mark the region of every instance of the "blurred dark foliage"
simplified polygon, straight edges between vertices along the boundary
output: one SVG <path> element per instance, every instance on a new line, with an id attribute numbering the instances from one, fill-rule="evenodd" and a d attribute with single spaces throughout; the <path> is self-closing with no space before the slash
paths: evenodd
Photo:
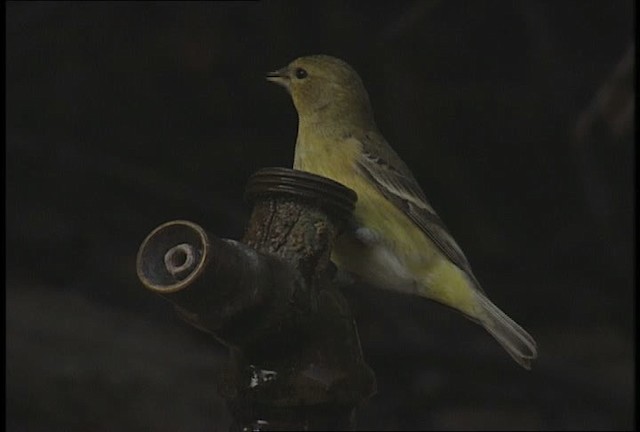
<path id="1" fill-rule="evenodd" d="M 134 273 L 135 253 L 144 236 L 158 224 L 175 218 L 194 220 L 221 237 L 240 238 L 250 210 L 242 198 L 246 177 L 263 166 L 291 166 L 296 129 L 296 114 L 286 93 L 264 81 L 264 74 L 303 54 L 326 53 L 347 59 L 360 73 L 369 90 L 381 130 L 412 169 L 432 203 L 459 242 L 491 298 L 538 339 L 541 357 L 531 372 L 521 371 L 483 330 L 450 311 L 427 301 L 355 286 L 347 291 L 357 315 L 365 356 L 378 375 L 379 391 L 357 414 L 361 429 L 631 429 L 634 425 L 634 99 L 635 88 L 634 1 L 466 1 L 364 2 L 330 0 L 322 2 L 142 3 L 112 2 L 10 2 L 6 4 L 6 301 L 6 425 L 9 430 L 224 430 L 230 419 L 213 383 L 227 352 L 213 340 L 180 322 L 168 304 L 143 290 Z"/>

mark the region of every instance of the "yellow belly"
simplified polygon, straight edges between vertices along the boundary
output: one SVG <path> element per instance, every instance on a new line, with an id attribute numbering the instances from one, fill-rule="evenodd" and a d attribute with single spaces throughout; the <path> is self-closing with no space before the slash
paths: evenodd
<path id="1" fill-rule="evenodd" d="M 375 285 L 428 297 L 473 316 L 473 303 L 468 279 L 465 274 L 441 254 L 425 233 L 403 212 L 380 193 L 374 184 L 360 172 L 355 163 L 361 151 L 360 144 L 357 140 L 345 140 L 339 143 L 332 142 L 326 145 L 303 146 L 298 141 L 294 162 L 294 168 L 328 177 L 354 190 L 359 195 L 353 215 L 358 225 L 367 229 L 376 237 L 375 242 L 364 242 L 351 233 L 346 233 L 338 238 L 331 258 L 338 267 L 362 277 Z"/>
<path id="2" fill-rule="evenodd" d="M 421 229 L 416 226 L 402 211 L 384 197 L 368 179 L 362 175 L 356 165 L 356 161 L 361 153 L 361 145 L 357 140 L 349 139 L 337 142 L 326 143 L 315 141 L 313 146 L 303 145 L 299 141 L 295 151 L 294 168 L 310 172 L 330 178 L 354 190 L 359 195 L 354 212 L 354 216 L 357 223 L 376 232 L 388 246 L 398 250 L 408 265 L 412 257 L 416 257 L 422 266 L 428 263 L 436 253 L 430 241 Z"/>

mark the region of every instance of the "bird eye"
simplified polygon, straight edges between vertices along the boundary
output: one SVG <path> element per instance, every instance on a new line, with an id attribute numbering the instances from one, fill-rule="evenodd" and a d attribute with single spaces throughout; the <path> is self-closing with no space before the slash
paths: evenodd
<path id="1" fill-rule="evenodd" d="M 306 70 L 302 68 L 297 68 L 295 72 L 295 74 L 296 78 L 301 79 L 303 79 L 307 77 L 307 75 L 308 75 Z"/>

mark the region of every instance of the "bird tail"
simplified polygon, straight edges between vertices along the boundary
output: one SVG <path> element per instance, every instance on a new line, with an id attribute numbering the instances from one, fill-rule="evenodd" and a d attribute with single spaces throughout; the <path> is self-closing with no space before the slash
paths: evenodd
<path id="1" fill-rule="evenodd" d="M 435 266 L 429 267 L 418 283 L 418 294 L 431 299 L 462 312 L 464 316 L 481 325 L 494 337 L 516 362 L 526 369 L 531 369 L 531 361 L 537 357 L 537 348 L 536 343 L 530 335 L 487 298 L 473 274 L 462 270 L 448 260 L 443 260 Z"/>
<path id="2" fill-rule="evenodd" d="M 475 317 L 468 317 L 483 326 L 501 345 L 511 356 L 515 361 L 527 370 L 531 369 L 531 361 L 537 357 L 537 345 L 532 336 L 503 312 L 483 294 L 477 290 L 476 294 L 478 311 Z"/>

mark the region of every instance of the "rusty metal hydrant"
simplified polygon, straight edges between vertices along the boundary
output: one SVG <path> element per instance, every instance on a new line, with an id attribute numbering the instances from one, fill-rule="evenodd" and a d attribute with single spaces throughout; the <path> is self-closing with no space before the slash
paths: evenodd
<path id="1" fill-rule="evenodd" d="M 354 408 L 375 393 L 375 377 L 364 361 L 355 323 L 350 310 L 335 281 L 335 268 L 329 260 L 335 237 L 347 226 L 357 198 L 353 191 L 331 180 L 300 171 L 282 168 L 267 168 L 257 172 L 248 181 L 245 197 L 255 205 L 242 242 L 214 237 L 196 224 L 186 221 L 174 221 L 163 224 L 150 233 L 140 247 L 137 259 L 138 276 L 145 287 L 172 302 L 180 314 L 193 325 L 212 334 L 230 349 L 229 365 L 222 375 L 218 389 L 225 399 L 234 418 L 233 430 L 337 430 L 354 429 Z"/>

